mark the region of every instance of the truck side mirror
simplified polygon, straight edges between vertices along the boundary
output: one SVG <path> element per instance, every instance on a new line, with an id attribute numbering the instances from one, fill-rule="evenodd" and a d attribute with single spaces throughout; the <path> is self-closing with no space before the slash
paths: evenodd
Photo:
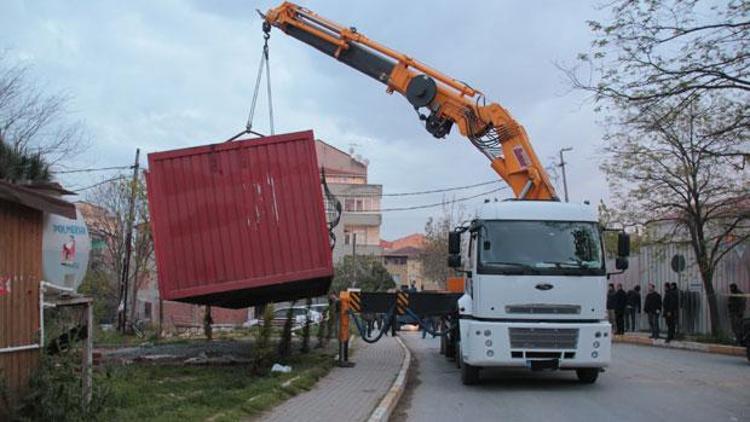
<path id="1" fill-rule="evenodd" d="M 618 240 L 617 257 L 628 257 L 630 254 L 630 235 L 624 232 L 619 232 L 618 236 Z"/>
<path id="2" fill-rule="evenodd" d="M 627 269 L 629 265 L 629 261 L 627 257 L 617 257 L 615 261 L 615 267 L 617 270 L 621 270 L 623 271 Z"/>
<path id="3" fill-rule="evenodd" d="M 451 268 L 459 268 L 462 266 L 462 262 L 461 255 L 457 254 L 450 254 L 448 257 L 448 266 Z"/>
<path id="4" fill-rule="evenodd" d="M 461 251 L 461 233 L 456 231 L 450 231 L 448 241 L 448 251 L 449 255 L 460 255 Z"/>

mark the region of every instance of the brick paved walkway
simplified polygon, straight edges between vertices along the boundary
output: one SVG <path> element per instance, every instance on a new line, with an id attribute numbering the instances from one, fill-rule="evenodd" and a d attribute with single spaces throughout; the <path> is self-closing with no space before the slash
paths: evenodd
<path id="1" fill-rule="evenodd" d="M 305 392 L 292 398 L 269 412 L 260 416 L 258 420 L 275 422 L 298 421 L 350 421 L 354 422 L 367 420 L 370 414 L 388 390 L 400 370 L 404 352 L 400 345 L 391 337 L 385 337 L 375 344 L 367 344 L 360 340 L 355 340 L 356 353 L 351 358 L 357 365 L 352 368 L 335 368 L 315 385 L 311 391 Z"/>

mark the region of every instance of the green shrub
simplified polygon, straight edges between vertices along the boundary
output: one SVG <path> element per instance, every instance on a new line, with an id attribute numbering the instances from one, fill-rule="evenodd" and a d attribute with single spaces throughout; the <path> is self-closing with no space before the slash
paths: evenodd
<path id="1" fill-rule="evenodd" d="M 327 343 L 326 332 L 326 328 L 328 324 L 326 317 L 329 312 L 328 308 L 321 316 L 321 320 L 318 325 L 316 334 L 317 340 L 316 348 L 320 348 L 324 347 Z"/>
<path id="2" fill-rule="evenodd" d="M 273 348 L 271 343 L 272 325 L 274 310 L 273 304 L 267 304 L 264 309 L 262 326 L 255 332 L 255 346 L 251 365 L 253 373 L 260 375 L 266 374 L 272 365 L 273 355 Z"/>
<path id="3" fill-rule="evenodd" d="M 80 354 L 70 352 L 54 356 L 42 355 L 40 366 L 31 377 L 29 392 L 21 401 L 17 416 L 20 420 L 43 421 L 58 421 L 107 420 L 103 412 L 111 400 L 112 396 L 111 390 L 103 383 L 93 381 L 91 401 L 86 405 L 83 401 L 83 391 L 81 385 L 81 379 Z"/>
<path id="4" fill-rule="evenodd" d="M 336 331 L 336 326 L 335 328 L 336 320 L 336 301 L 329 298 L 329 305 L 327 310 L 327 314 L 328 318 L 326 322 L 327 322 L 326 333 L 326 342 L 330 341 Z"/>
<path id="5" fill-rule="evenodd" d="M 306 314 L 305 323 L 303 329 L 302 338 L 301 353 L 308 353 L 310 350 L 310 331 L 312 322 L 310 316 L 310 308 L 312 304 L 312 298 L 308 297 L 306 300 Z"/>
<path id="6" fill-rule="evenodd" d="M 291 338 L 294 319 L 294 302 L 292 302 L 287 311 L 286 319 L 283 328 L 279 344 L 278 345 L 278 354 L 282 361 L 286 359 L 291 353 Z"/>

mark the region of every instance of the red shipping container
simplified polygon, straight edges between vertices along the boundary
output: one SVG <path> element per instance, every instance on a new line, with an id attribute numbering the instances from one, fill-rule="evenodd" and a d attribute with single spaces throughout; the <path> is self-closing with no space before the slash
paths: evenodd
<path id="1" fill-rule="evenodd" d="M 334 273 L 312 130 L 269 137 L 230 142 L 149 154 L 148 196 L 161 298 L 168 300 L 235 308 L 322 295 L 327 292 Z"/>

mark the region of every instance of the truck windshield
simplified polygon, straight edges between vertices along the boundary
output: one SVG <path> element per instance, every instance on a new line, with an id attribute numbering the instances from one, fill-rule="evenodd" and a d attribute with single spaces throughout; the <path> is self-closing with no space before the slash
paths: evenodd
<path id="1" fill-rule="evenodd" d="M 485 221 L 478 229 L 479 272 L 495 274 L 592 275 L 604 275 L 605 270 L 598 224 L 585 222 L 539 221 Z"/>

